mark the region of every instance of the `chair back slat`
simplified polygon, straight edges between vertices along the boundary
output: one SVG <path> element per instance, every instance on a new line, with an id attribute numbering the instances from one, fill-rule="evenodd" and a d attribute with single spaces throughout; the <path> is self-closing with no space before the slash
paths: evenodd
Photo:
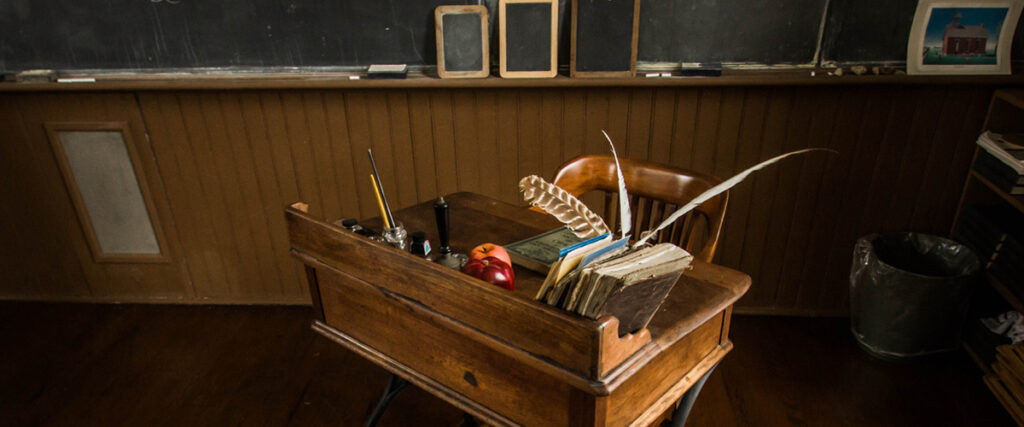
<path id="1" fill-rule="evenodd" d="M 722 181 L 718 178 L 700 173 L 653 163 L 620 158 L 624 177 L 630 193 L 629 203 L 632 215 L 632 234 L 635 238 L 659 225 L 682 205 Z M 618 231 L 620 218 L 618 210 L 618 183 L 614 159 L 609 156 L 592 156 L 579 157 L 564 164 L 557 172 L 553 183 L 578 197 L 593 191 L 603 192 L 604 196 L 603 217 L 613 230 Z M 720 234 L 728 199 L 726 192 L 702 204 L 656 236 L 656 241 L 673 243 L 689 251 L 702 260 L 710 262 L 714 255 Z"/>

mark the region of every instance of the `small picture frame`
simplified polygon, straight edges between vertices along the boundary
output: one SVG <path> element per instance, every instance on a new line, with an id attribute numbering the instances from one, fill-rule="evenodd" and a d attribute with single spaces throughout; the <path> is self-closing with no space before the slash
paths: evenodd
<path id="1" fill-rule="evenodd" d="M 556 0 L 499 0 L 499 51 L 500 75 L 504 78 L 550 78 L 557 76 L 558 20 L 558 4 Z"/>
<path id="2" fill-rule="evenodd" d="M 1011 44 L 1018 19 L 1021 13 L 1022 0 L 977 0 L 956 2 L 933 0 L 919 0 L 908 41 L 907 74 L 1011 74 Z"/>
<path id="3" fill-rule="evenodd" d="M 481 5 L 468 5 L 464 6 L 439 6 L 434 10 L 437 53 L 437 71 L 440 78 L 482 78 L 490 75 L 490 63 L 488 21 L 487 8 Z"/>

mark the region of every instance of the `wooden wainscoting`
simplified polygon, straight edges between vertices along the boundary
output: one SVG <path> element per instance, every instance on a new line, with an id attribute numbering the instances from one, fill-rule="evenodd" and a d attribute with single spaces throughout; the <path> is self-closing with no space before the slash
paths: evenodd
<path id="1" fill-rule="evenodd" d="M 845 312 L 852 246 L 856 238 L 875 231 L 911 230 L 943 234 L 948 230 L 993 86 L 969 85 L 848 85 L 822 86 L 627 88 L 308 89 L 264 90 L 140 91 L 129 94 L 0 94 L 0 149 L 1 192 L 46 195 L 48 221 L 26 221 L 25 207 L 4 205 L 0 252 L 5 266 L 19 265 L 28 274 L 48 277 L 42 289 L 4 281 L 0 293 L 7 298 L 62 298 L 117 299 L 129 294 L 94 287 L 88 295 L 76 291 L 82 266 L 50 268 L 52 258 L 71 265 L 86 264 L 87 247 L 54 248 L 47 259 L 18 243 L 25 239 L 59 239 L 63 233 L 80 232 L 45 138 L 28 112 L 59 102 L 102 110 L 111 98 L 133 97 L 137 110 L 109 111 L 104 120 L 127 120 L 124 115 L 141 117 L 158 173 L 148 184 L 158 185 L 169 209 L 169 234 L 187 268 L 188 289 L 179 293 L 181 301 L 302 303 L 309 300 L 298 264 L 288 256 L 282 207 L 297 200 L 309 203 L 313 215 L 331 218 L 376 216 L 365 149 L 372 148 L 390 201 L 398 209 L 454 191 L 474 191 L 518 203 L 517 181 L 533 173 L 550 178 L 561 163 L 579 154 L 608 152 L 600 130 L 607 129 L 622 155 L 685 167 L 725 177 L 772 155 L 805 147 L 829 147 L 840 154 L 815 153 L 785 161 L 752 177 L 733 191 L 716 262 L 749 273 L 755 281 L 749 293 L 737 306 L 737 312 L 835 314 Z M 49 115 L 48 120 L 81 120 Z"/>

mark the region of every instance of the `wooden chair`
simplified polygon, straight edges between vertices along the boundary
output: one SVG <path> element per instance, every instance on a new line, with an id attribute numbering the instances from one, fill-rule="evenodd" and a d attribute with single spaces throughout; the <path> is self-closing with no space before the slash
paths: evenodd
<path id="1" fill-rule="evenodd" d="M 720 182 L 719 178 L 700 173 L 649 162 L 619 158 L 630 199 L 634 238 L 640 237 L 641 233 L 657 226 L 680 206 Z M 618 186 L 615 161 L 611 156 L 597 155 L 585 155 L 572 160 L 559 167 L 553 183 L 578 197 L 595 190 L 604 193 L 604 217 L 614 230 L 618 230 Z M 701 260 L 711 262 L 718 244 L 728 199 L 728 191 L 707 201 L 659 233 L 655 241 L 673 243 L 685 249 Z"/>
<path id="2" fill-rule="evenodd" d="M 719 178 L 705 174 L 648 162 L 619 158 L 620 164 L 630 197 L 633 237 L 640 237 L 641 233 L 656 227 L 682 205 L 688 202 L 708 189 L 723 181 Z M 618 181 L 614 158 L 606 155 L 586 155 L 574 159 L 562 165 L 556 173 L 554 183 L 577 197 L 595 191 L 604 192 L 604 218 L 617 231 L 619 222 L 618 211 Z M 685 249 L 697 258 L 710 263 L 713 259 L 720 235 L 728 200 L 728 191 L 702 204 L 659 233 L 655 241 L 673 243 Z M 701 389 L 715 367 L 711 368 L 680 399 L 676 404 L 659 417 L 655 424 L 661 424 L 661 420 L 669 420 L 673 427 L 682 427 Z"/>

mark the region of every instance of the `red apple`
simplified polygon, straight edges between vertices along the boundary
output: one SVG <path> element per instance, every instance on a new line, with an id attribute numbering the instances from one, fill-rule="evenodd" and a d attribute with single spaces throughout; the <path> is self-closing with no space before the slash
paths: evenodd
<path id="1" fill-rule="evenodd" d="M 511 265 L 495 257 L 488 256 L 481 259 L 470 259 L 461 271 L 472 276 L 509 290 L 514 290 L 514 273 Z"/>
<path id="2" fill-rule="evenodd" d="M 482 259 L 490 256 L 500 259 L 510 266 L 513 264 L 506 250 L 501 246 L 491 243 L 484 243 L 472 249 L 469 255 L 469 260 L 478 259 Z"/>

